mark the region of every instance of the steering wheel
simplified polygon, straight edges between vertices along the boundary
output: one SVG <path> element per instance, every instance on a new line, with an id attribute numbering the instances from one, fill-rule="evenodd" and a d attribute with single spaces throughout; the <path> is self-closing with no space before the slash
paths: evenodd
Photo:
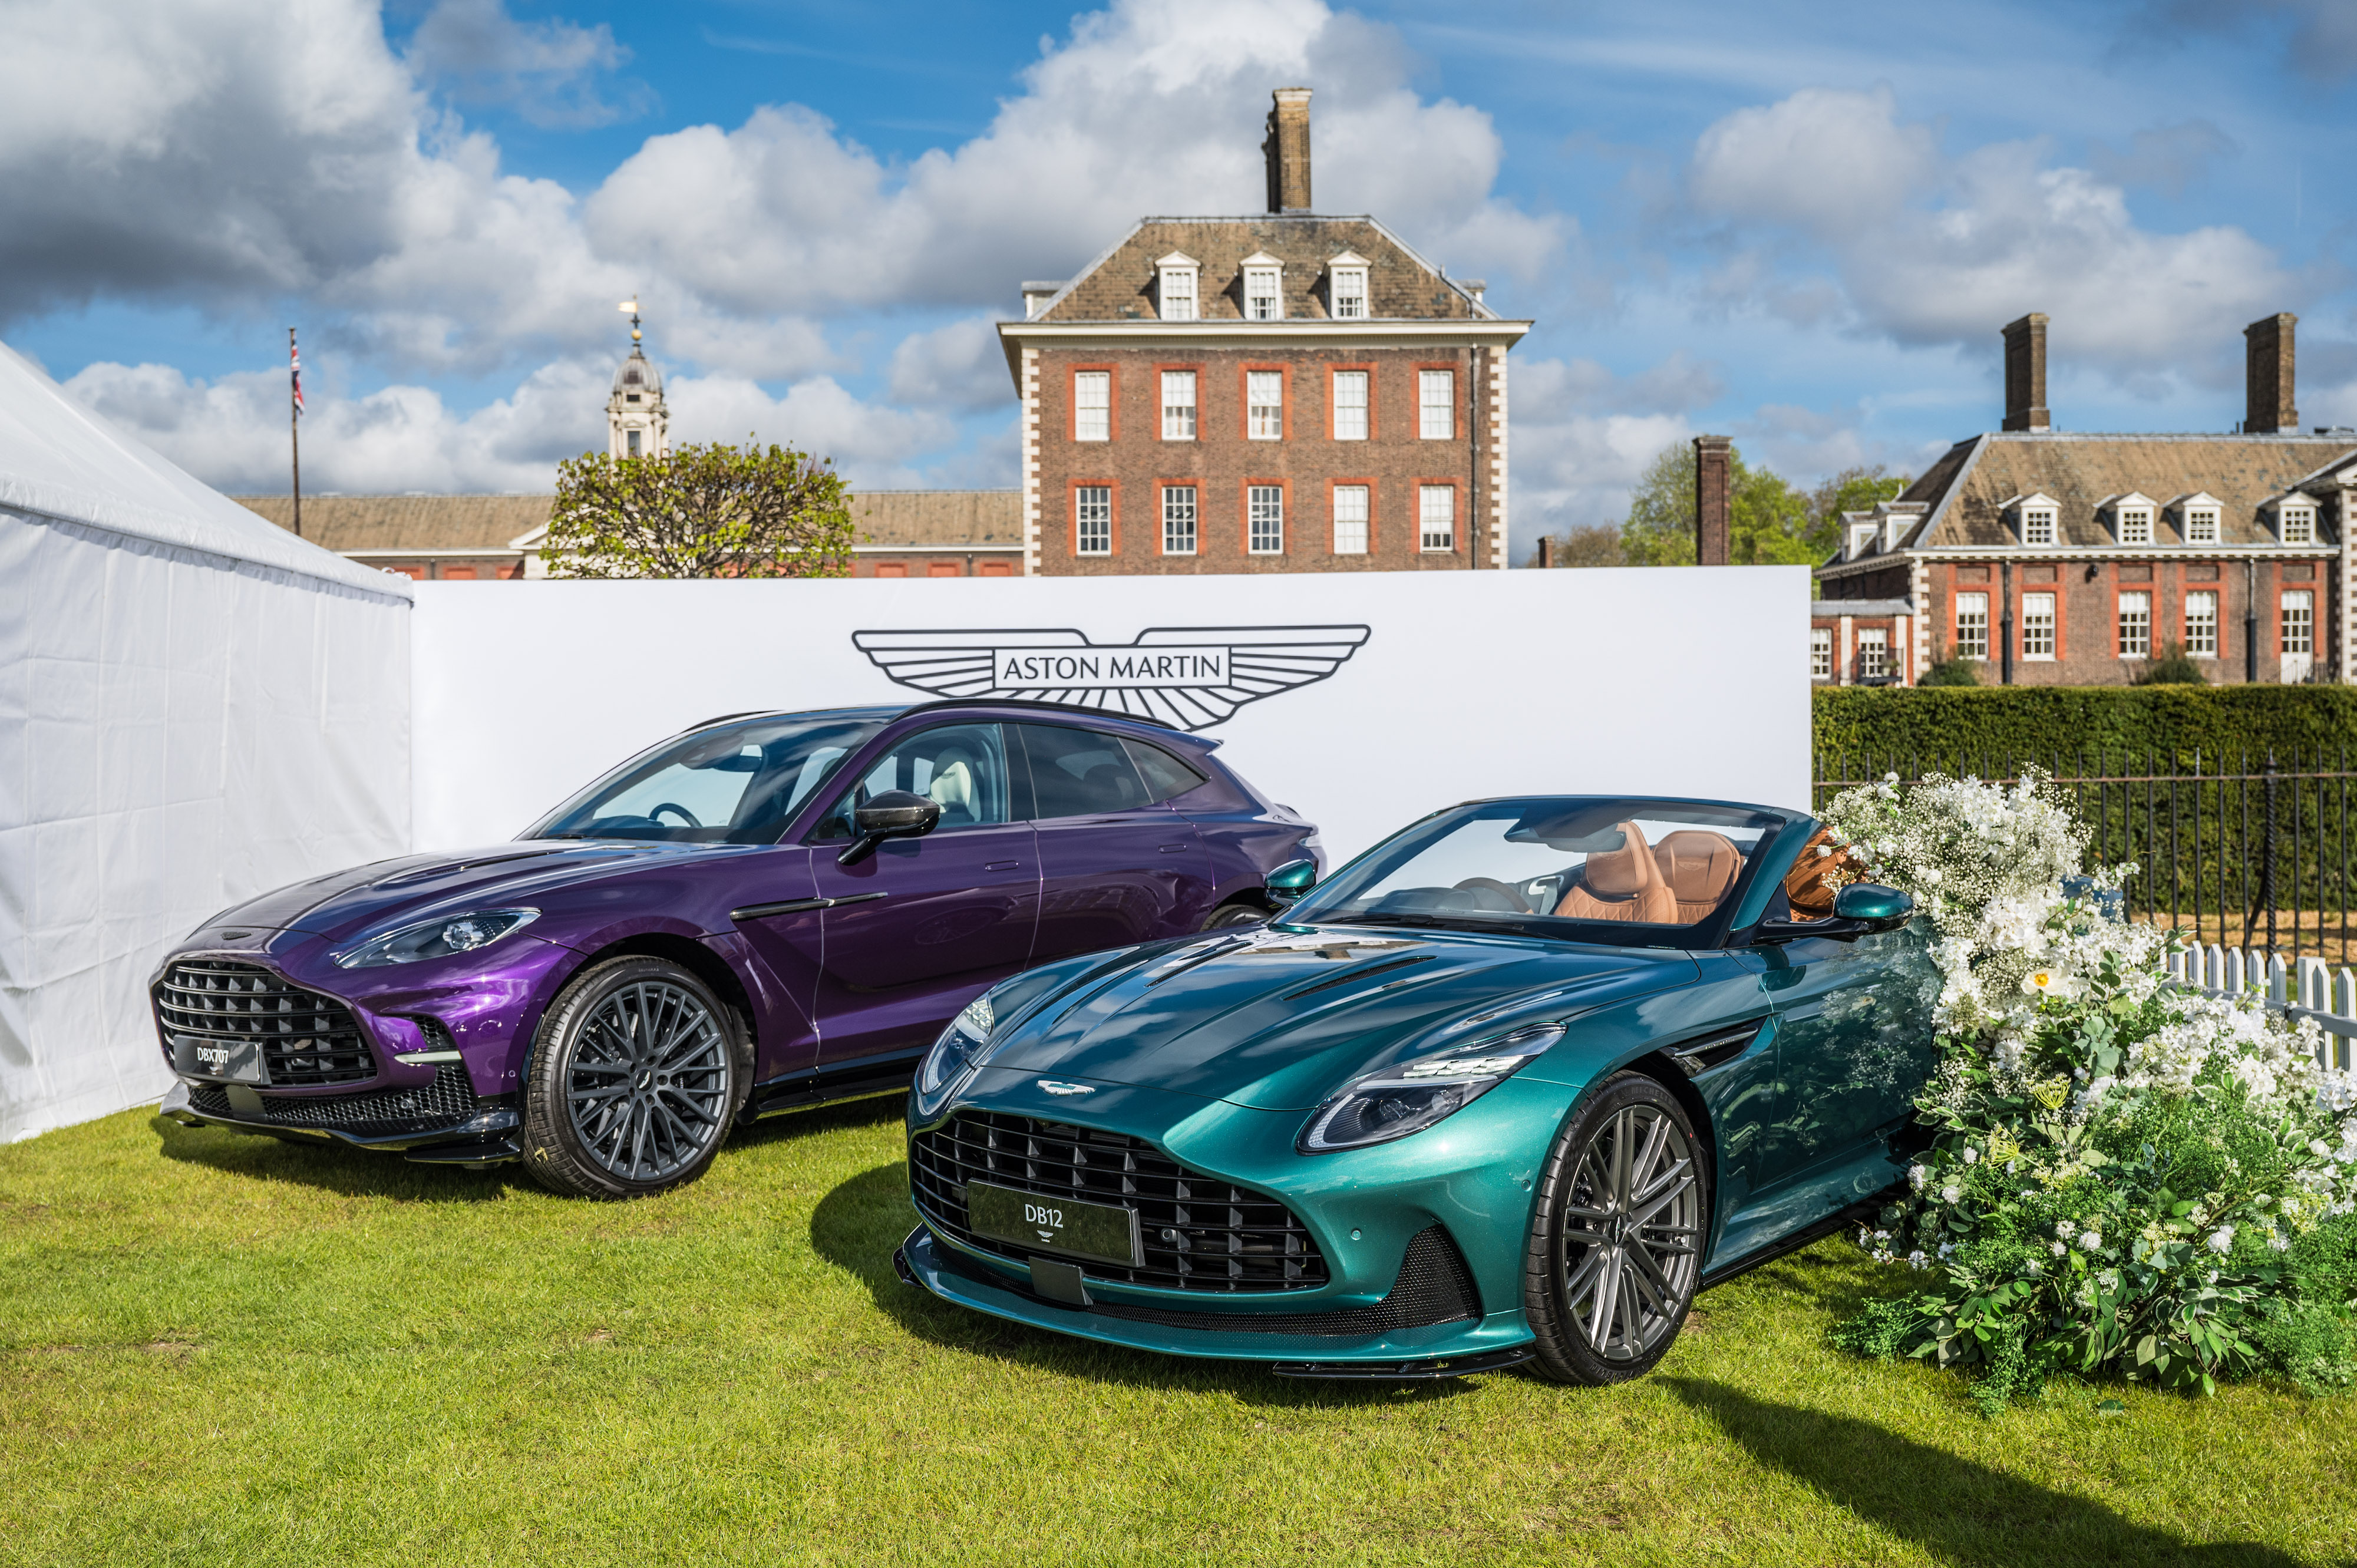
<path id="1" fill-rule="evenodd" d="M 1503 908 L 1516 913 L 1528 914 L 1534 912 L 1518 889 L 1510 884 L 1487 876 L 1474 876 L 1464 879 L 1454 885 L 1454 890 L 1489 894 L 1503 900 L 1501 904 L 1479 899 L 1473 907 L 1479 908 Z"/>
<path id="2" fill-rule="evenodd" d="M 662 802 L 651 808 L 646 814 L 649 822 L 655 822 L 665 811 L 675 813 L 684 820 L 686 825 L 692 828 L 701 828 L 704 824 L 684 807 L 672 802 Z"/>

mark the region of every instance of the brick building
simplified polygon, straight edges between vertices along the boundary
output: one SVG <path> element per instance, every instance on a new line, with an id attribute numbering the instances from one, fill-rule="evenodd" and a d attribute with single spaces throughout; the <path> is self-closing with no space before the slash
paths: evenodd
<path id="1" fill-rule="evenodd" d="M 2357 430 L 2297 427 L 2293 317 L 2270 317 L 2246 328 L 2247 416 L 2234 435 L 2084 435 L 2053 430 L 2045 403 L 2046 317 L 2032 314 L 2006 328 L 2007 410 L 2002 429 L 1956 444 L 1896 500 L 1845 516 L 1846 539 L 1837 555 L 1820 569 L 1812 621 L 1812 678 L 1821 683 L 1914 683 L 1942 657 L 1979 661 L 1982 684 L 2124 684 L 2168 648 L 2180 645 L 2213 682 L 2357 680 L 2351 591 L 2357 563 Z"/>
<path id="2" fill-rule="evenodd" d="M 1246 217 L 1147 218 L 1072 280 L 1023 285 L 1027 318 L 997 328 L 1021 403 L 1024 575 L 1494 569 L 1507 565 L 1507 353 L 1533 323 L 1502 319 L 1486 306 L 1479 280 L 1448 278 L 1370 217 L 1320 216 L 1311 212 L 1308 89 L 1277 91 L 1267 130 L 1268 212 Z"/>

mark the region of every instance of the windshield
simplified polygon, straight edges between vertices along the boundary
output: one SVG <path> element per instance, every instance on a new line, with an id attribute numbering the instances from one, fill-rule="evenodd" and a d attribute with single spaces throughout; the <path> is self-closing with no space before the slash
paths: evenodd
<path id="1" fill-rule="evenodd" d="M 746 843 L 773 843 L 796 809 L 820 788 L 841 762 L 882 727 L 883 716 L 836 714 L 770 717 L 700 729 L 635 758 L 580 793 L 527 832 L 533 838 L 581 837 Z"/>
<path id="2" fill-rule="evenodd" d="M 1555 797 L 1480 803 L 1442 813 L 1377 846 L 1298 903 L 1285 920 L 1513 929 L 1607 944 L 1692 947 L 1716 942 L 1760 847 L 1785 822 L 1780 815 L 1741 809 L 1638 799 Z"/>

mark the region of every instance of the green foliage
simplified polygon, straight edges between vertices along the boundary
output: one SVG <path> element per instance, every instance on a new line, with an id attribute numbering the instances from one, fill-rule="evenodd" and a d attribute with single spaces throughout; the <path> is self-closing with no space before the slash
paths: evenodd
<path id="1" fill-rule="evenodd" d="M 1814 746 L 1820 755 L 1890 758 L 1902 768 L 1918 757 L 1927 770 L 1938 762 L 1978 768 L 1981 757 L 2074 761 L 2082 753 L 2142 760 L 2148 750 L 2164 765 L 2175 757 L 2190 766 L 2197 749 L 2213 770 L 2221 758 L 2263 757 L 2270 747 L 2287 759 L 2294 748 L 2337 757 L 2340 747 L 2357 742 L 2357 687 L 2244 685 L 2223 686 L 1900 688 L 1818 688 L 1814 693 Z M 1983 665 L 1980 675 L 1994 681 L 1996 666 Z"/>
<path id="2" fill-rule="evenodd" d="M 1826 559 L 1839 543 L 1839 512 L 1823 510 L 1844 496 L 1894 494 L 1909 481 L 1852 469 L 1822 486 L 1814 498 L 1797 489 L 1772 470 L 1747 466 L 1738 449 L 1730 449 L 1730 559 L 1737 564 L 1815 564 Z M 1695 563 L 1695 460 L 1691 443 L 1681 441 L 1666 445 L 1651 462 L 1631 497 L 1630 511 L 1620 529 L 1620 543 L 1628 565 L 1682 565 Z"/>
<path id="3" fill-rule="evenodd" d="M 1630 564 L 1623 552 L 1621 532 L 1616 525 L 1601 524 L 1568 528 L 1564 532 L 1548 536 L 1551 545 L 1551 565 L 1557 567 L 1615 567 Z M 1528 565 L 1538 564 L 1535 546 Z"/>
<path id="4" fill-rule="evenodd" d="M 2166 644 L 2160 658 L 2148 661 L 2134 678 L 2133 683 L 2139 686 L 2171 684 L 2207 685 L 2208 681 L 2199 663 L 2189 656 L 2180 643 Z"/>
<path id="5" fill-rule="evenodd" d="M 1878 503 L 1896 499 L 1912 482 L 1909 476 L 1888 474 L 1882 466 L 1851 467 L 1822 481 L 1810 497 L 1811 516 L 1819 522 L 1836 525 L 1836 531 L 1828 548 L 1839 544 L 1837 528 L 1843 511 L 1870 511 Z"/>
<path id="6" fill-rule="evenodd" d="M 1939 688 L 1975 687 L 1979 684 L 1979 661 L 1960 658 L 1941 660 L 1928 666 L 1920 686 Z"/>
<path id="7" fill-rule="evenodd" d="M 819 461 L 791 448 L 748 440 L 748 446 L 685 444 L 662 458 L 617 458 L 592 453 L 559 464 L 556 494 L 543 554 L 552 576 L 591 578 L 754 578 L 849 576 L 855 534 L 848 510 L 848 490 L 827 459 Z"/>

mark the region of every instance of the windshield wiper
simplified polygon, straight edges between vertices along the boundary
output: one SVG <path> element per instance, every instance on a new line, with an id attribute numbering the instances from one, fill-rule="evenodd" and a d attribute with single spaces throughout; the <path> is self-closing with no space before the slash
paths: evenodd
<path id="1" fill-rule="evenodd" d="M 1495 929 L 1523 930 L 1523 923 L 1510 917 L 1504 919 L 1487 919 L 1478 912 L 1468 911 L 1456 915 L 1407 911 L 1370 911 L 1345 915 L 1315 918 L 1340 924 L 1393 925 L 1439 929 Z"/>

